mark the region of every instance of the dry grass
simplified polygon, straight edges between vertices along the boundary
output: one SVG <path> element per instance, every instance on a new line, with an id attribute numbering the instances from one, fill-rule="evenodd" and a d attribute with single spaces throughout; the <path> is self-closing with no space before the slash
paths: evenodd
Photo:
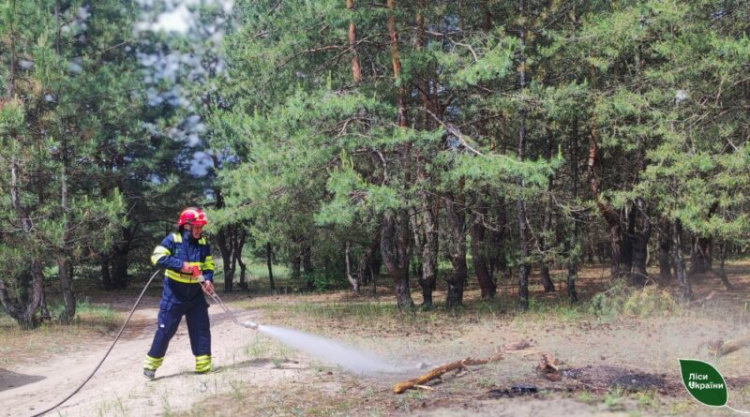
<path id="1" fill-rule="evenodd" d="M 346 415 L 401 415 L 447 408 L 463 412 L 476 404 L 478 415 L 499 404 L 488 400 L 493 392 L 511 393 L 513 385 L 533 385 L 542 393 L 513 399 L 522 402 L 572 399 L 594 410 L 625 411 L 637 415 L 706 415 L 713 412 L 692 401 L 681 388 L 676 357 L 690 357 L 712 361 L 702 346 L 705 341 L 745 332 L 750 321 L 746 305 L 750 291 L 750 261 L 732 262 L 727 272 L 737 290 L 730 292 L 724 289 L 717 277 L 710 275 L 695 277 L 693 290 L 699 300 L 714 292 L 710 300 L 686 305 L 678 303 L 675 288 L 653 286 L 641 291 L 628 292 L 623 301 L 624 308 L 606 316 L 592 315 L 589 310 L 591 297 L 611 287 L 606 267 L 584 269 L 579 276 L 580 306 L 571 306 L 565 298 L 564 283 L 558 282 L 558 293 L 545 294 L 535 285 L 531 310 L 525 314 L 516 309 L 516 285 L 511 282 L 500 282 L 497 300 L 480 300 L 478 288 L 472 284 L 467 289 L 463 308 L 448 310 L 439 302 L 429 311 L 418 310 L 412 314 L 396 312 L 394 297 L 388 294 L 353 297 L 347 290 L 323 294 L 267 295 L 249 299 L 235 298 L 233 308 L 262 310 L 264 323 L 290 327 L 340 340 L 409 363 L 427 362 L 434 366 L 469 356 L 482 357 L 490 355 L 503 344 L 520 340 L 531 340 L 532 347 L 519 353 L 509 353 L 503 362 L 479 367 L 461 375 L 449 375 L 432 387 L 435 391 L 412 391 L 400 396 L 390 393 L 394 383 L 417 376 L 425 371 L 416 369 L 401 376 L 356 377 L 320 363 L 310 370 L 310 381 L 300 386 L 289 386 L 280 391 L 249 384 L 233 399 L 222 395 L 192 410 L 191 415 Z M 747 380 L 750 361 L 744 355 L 723 358 L 716 364 L 730 381 L 735 407 L 747 402 Z M 583 379 L 567 378 L 560 382 L 550 382 L 539 377 L 534 370 L 541 353 L 553 353 L 563 369 L 586 369 Z M 661 381 L 662 385 L 624 388 L 613 384 L 595 388 L 589 381 L 623 381 L 632 375 L 650 381 Z M 445 294 L 436 290 L 435 300 L 442 300 Z"/>
<path id="2" fill-rule="evenodd" d="M 629 391 L 618 388 L 595 390 L 586 381 L 608 381 L 632 374 L 659 377 L 671 388 L 678 377 L 677 356 L 712 361 L 701 344 L 706 341 L 745 333 L 750 319 L 746 306 L 750 295 L 750 260 L 729 262 L 727 272 L 736 289 L 728 292 L 712 274 L 695 277 L 693 290 L 699 300 L 712 292 L 716 294 L 707 301 L 660 310 L 654 299 L 675 300 L 676 288 L 653 288 L 627 296 L 631 306 L 608 316 L 592 315 L 589 308 L 592 297 L 611 287 L 607 266 L 585 268 L 579 275 L 578 286 L 581 304 L 572 306 L 565 297 L 564 271 L 553 271 L 558 292 L 545 295 L 537 285 L 532 286 L 531 310 L 525 313 L 518 311 L 515 280 L 499 282 L 497 300 L 481 300 L 475 282 L 466 289 L 463 308 L 445 309 L 443 289 L 435 292 L 436 305 L 430 310 L 403 313 L 396 311 L 394 298 L 381 279 L 379 294 L 355 297 L 348 291 L 275 295 L 221 294 L 234 311 L 254 311 L 262 324 L 284 326 L 346 342 L 414 367 L 402 375 L 356 376 L 265 340 L 263 346 L 248 345 L 258 359 L 278 363 L 281 372 L 287 360 L 310 364 L 301 371 L 301 378 L 279 387 L 250 382 L 233 382 L 231 393 L 216 395 L 185 414 L 204 417 L 232 415 L 276 416 L 403 415 L 446 409 L 482 413 L 501 404 L 531 408 L 531 415 L 545 415 L 539 404 L 568 400 L 590 409 L 652 415 L 706 415 L 706 409 L 691 401 L 682 390 L 652 391 Z M 11 362 L 39 361 L 58 353 L 68 353 L 110 342 L 123 314 L 107 321 L 85 310 L 75 326 L 46 325 L 34 332 L 19 331 L 7 316 L 0 317 L 0 359 L 0 368 Z M 467 357 L 487 357 L 504 345 L 520 340 L 531 341 L 531 347 L 519 353 L 506 353 L 505 360 L 471 369 L 460 375 L 448 375 L 433 384 L 434 391 L 411 391 L 399 396 L 391 393 L 393 384 L 425 373 L 416 366 L 422 361 L 433 366 Z M 729 400 L 739 409 L 748 401 L 746 377 L 750 376 L 750 361 L 745 353 L 735 353 L 714 363 L 734 385 Z M 553 353 L 562 369 L 586 369 L 588 380 L 564 379 L 561 383 L 541 379 L 534 370 L 541 353 Z M 511 392 L 514 385 L 534 385 L 541 393 L 497 401 L 491 394 Z M 96 300 L 123 313 L 133 297 L 98 294 Z M 413 299 L 420 301 L 418 286 L 413 288 Z M 531 283 L 538 284 L 538 277 L 532 276 Z"/>
<path id="3" fill-rule="evenodd" d="M 73 353 L 86 349 L 91 349 L 93 345 L 105 344 L 107 339 L 114 335 L 114 331 L 120 327 L 122 316 L 105 304 L 92 304 L 85 300 L 78 303 L 76 317 L 72 325 L 61 325 L 54 319 L 43 322 L 39 328 L 34 330 L 21 330 L 15 321 L 5 314 L 0 315 L 0 338 L 2 342 L 0 346 L 0 367 L 7 367 L 12 365 L 31 361 L 40 362 L 55 355 Z"/>

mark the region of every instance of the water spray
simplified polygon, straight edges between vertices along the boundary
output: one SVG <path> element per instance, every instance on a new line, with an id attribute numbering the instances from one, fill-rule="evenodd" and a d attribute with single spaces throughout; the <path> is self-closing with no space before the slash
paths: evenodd
<path id="1" fill-rule="evenodd" d="M 319 336 L 277 326 L 262 325 L 249 321 L 240 321 L 215 292 L 207 293 L 229 316 L 234 323 L 242 327 L 251 329 L 273 338 L 289 346 L 342 367 L 357 374 L 376 373 L 389 373 L 400 372 L 400 369 L 384 361 L 375 355 L 361 351 L 348 345 Z M 198 279 L 201 284 L 206 280 L 201 275 Z"/>

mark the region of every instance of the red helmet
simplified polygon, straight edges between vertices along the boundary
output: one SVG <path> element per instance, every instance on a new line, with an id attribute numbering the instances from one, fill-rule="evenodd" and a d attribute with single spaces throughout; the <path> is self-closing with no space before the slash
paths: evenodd
<path id="1" fill-rule="evenodd" d="M 200 208 L 190 207 L 185 209 L 180 213 L 178 221 L 178 227 L 187 224 L 202 226 L 207 224 L 207 218 L 205 214 Z"/>

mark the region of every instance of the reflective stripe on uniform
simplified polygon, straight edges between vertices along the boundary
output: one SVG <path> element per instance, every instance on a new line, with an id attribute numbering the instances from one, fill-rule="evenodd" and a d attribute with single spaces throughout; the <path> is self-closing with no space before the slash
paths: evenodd
<path id="1" fill-rule="evenodd" d="M 144 361 L 144 369 L 154 370 L 154 371 L 158 369 L 162 364 L 164 359 L 164 357 L 158 358 L 154 358 L 150 356 L 146 355 L 146 359 Z"/>
<path id="2" fill-rule="evenodd" d="M 153 255 L 152 253 L 151 260 L 152 264 L 156 265 L 159 260 L 164 257 L 167 256 L 171 255 L 171 251 L 165 247 L 164 246 L 158 245 L 154 250 Z"/>
<path id="3" fill-rule="evenodd" d="M 189 273 L 184 273 L 167 269 L 165 271 L 165 276 L 178 282 L 185 283 L 199 283 L 199 277 L 194 277 Z M 187 262 L 190 266 L 196 266 L 202 270 L 214 270 L 215 268 L 214 262 L 212 256 L 208 255 L 204 262 L 197 261 Z M 171 255 L 170 251 L 162 246 L 158 246 L 155 250 L 152 256 L 152 262 L 155 264 L 162 256 Z M 178 233 L 171 233 L 172 239 L 176 244 L 182 244 L 182 236 Z M 198 241 L 199 245 L 207 245 L 207 242 L 205 238 L 200 238 Z"/>
<path id="4" fill-rule="evenodd" d="M 209 270 L 214 271 L 215 267 L 212 255 L 207 255 L 209 256 L 206 256 L 205 260 L 201 266 L 202 271 L 203 270 Z"/>
<path id="5" fill-rule="evenodd" d="M 201 356 L 196 356 L 195 361 L 196 359 L 196 364 L 195 371 L 198 372 L 206 372 L 210 370 L 212 365 L 211 360 L 211 356 L 209 355 L 203 355 Z"/>
<path id="6" fill-rule="evenodd" d="M 185 283 L 199 283 L 199 277 L 194 277 L 190 274 L 183 274 L 179 272 L 166 269 L 164 274 L 169 278 L 178 282 Z"/>

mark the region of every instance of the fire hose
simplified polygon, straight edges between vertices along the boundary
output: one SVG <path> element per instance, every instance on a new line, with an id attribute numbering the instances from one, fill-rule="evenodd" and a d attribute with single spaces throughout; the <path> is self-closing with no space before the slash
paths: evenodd
<path id="1" fill-rule="evenodd" d="M 234 313 L 228 308 L 217 294 L 213 291 L 207 294 L 218 304 L 220 305 L 222 309 L 226 312 L 234 323 L 238 325 L 243 327 L 252 329 L 257 331 L 259 324 L 247 321 L 241 322 L 239 320 Z M 202 286 L 205 281 L 204 275 L 200 275 L 198 281 Z"/>
<path id="2" fill-rule="evenodd" d="M 153 279 L 163 270 L 159 269 L 150 277 L 137 299 L 130 312 L 111 345 L 105 354 L 87 378 L 72 392 L 62 400 L 53 406 L 39 413 L 33 415 L 32 417 L 39 417 L 57 408 L 66 402 L 81 390 L 91 379 L 99 369 L 114 347 L 117 342 L 120 338 L 125 328 L 131 319 L 136 309 Z"/>
<path id="3" fill-rule="evenodd" d="M 85 380 L 66 397 L 51 407 L 45 410 L 31 416 L 32 417 L 39 417 L 52 411 L 66 402 L 76 394 L 89 382 L 99 369 L 111 352 L 123 333 L 125 328 L 131 319 L 136 309 L 154 278 L 163 270 L 159 269 L 151 276 L 142 290 L 125 321 L 121 327 L 114 340 L 107 351 L 99 362 Z M 236 316 L 213 290 L 209 295 L 229 315 L 233 322 L 240 326 L 256 330 L 258 329 L 259 325 L 248 321 L 240 322 Z M 206 280 L 202 274 L 197 277 L 199 283 L 203 286 Z"/>

